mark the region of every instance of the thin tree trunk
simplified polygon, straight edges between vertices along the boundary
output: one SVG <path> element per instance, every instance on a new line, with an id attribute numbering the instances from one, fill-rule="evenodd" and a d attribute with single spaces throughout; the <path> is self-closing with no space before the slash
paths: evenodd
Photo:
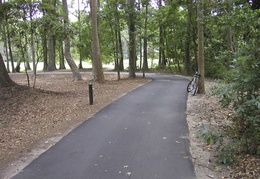
<path id="1" fill-rule="evenodd" d="M 79 32 L 78 36 L 80 44 L 79 47 L 79 69 L 83 69 L 83 65 L 82 63 L 83 59 L 82 54 L 82 48 L 81 41 L 82 43 L 81 35 L 82 31 L 81 26 L 81 19 L 80 4 L 80 0 L 78 0 L 78 21 L 80 25 L 79 26 Z"/>
<path id="2" fill-rule="evenodd" d="M 31 25 L 30 23 L 31 27 L 30 25 L 31 31 L 31 51 L 32 55 L 33 69 L 33 73 L 34 77 L 33 82 L 33 88 L 35 88 L 36 80 L 36 62 L 35 51 L 34 34 L 32 18 L 33 14 L 32 13 L 32 7 L 30 7 L 30 21 Z"/>
<path id="3" fill-rule="evenodd" d="M 42 45 L 43 61 L 43 71 L 46 71 L 44 72 L 48 71 L 48 49 L 47 38 L 47 34 L 46 30 L 44 30 L 42 35 L 41 36 Z M 45 18 L 46 14 L 45 10 L 44 12 L 43 10 L 43 18 Z M 47 3 L 46 0 L 42 0 L 42 3 Z"/>
<path id="4" fill-rule="evenodd" d="M 6 65 L 8 73 L 10 72 L 10 68 L 9 61 L 10 63 L 8 52 L 7 40 L 6 36 L 5 27 L 3 28 L 4 30 L 4 46 L 6 57 L 7 64 L 6 62 L 7 65 Z"/>
<path id="5" fill-rule="evenodd" d="M 134 9 L 134 5 L 135 1 L 133 0 L 128 0 L 129 14 L 129 47 L 129 77 L 133 77 L 134 78 L 136 77 L 135 72 L 135 67 L 136 51 L 136 47 L 135 30 L 135 22 Z"/>
<path id="6" fill-rule="evenodd" d="M 199 0 L 197 8 L 198 8 L 198 70 L 201 75 L 199 80 L 198 91 L 199 94 L 205 94 L 204 76 L 204 32 L 203 21 L 204 23 L 203 14 L 203 0 Z"/>
<path id="7" fill-rule="evenodd" d="M 11 62 L 12 71 L 13 73 L 16 72 L 14 64 L 13 54 L 12 49 L 11 43 L 11 39 L 9 31 L 9 24 L 7 24 L 7 40 L 9 53 Z"/>
<path id="8" fill-rule="evenodd" d="M 70 47 L 70 38 L 68 34 L 67 35 L 65 39 L 65 56 L 68 63 L 73 73 L 73 76 L 74 80 L 79 81 L 77 80 L 82 80 L 82 78 L 80 73 L 77 67 L 77 66 L 73 60 L 71 56 Z M 67 1 L 68 0 L 62 0 L 63 6 L 64 20 L 65 26 L 69 26 L 68 10 Z"/>
<path id="9" fill-rule="evenodd" d="M 44 72 L 48 71 L 48 54 L 47 41 L 46 34 L 43 34 L 42 37 L 42 42 L 43 56 L 43 64 L 44 62 L 43 67 L 43 71 L 46 71 Z"/>
<path id="10" fill-rule="evenodd" d="M 148 10 L 148 4 L 145 4 L 145 15 L 144 30 L 144 35 L 143 50 L 143 70 L 148 70 L 148 54 L 147 49 L 148 45 L 147 30 L 147 26 L 148 16 L 147 18 Z"/>
<path id="11" fill-rule="evenodd" d="M 226 62 L 226 67 L 229 71 L 230 69 L 230 64 L 232 60 L 232 56 L 231 53 L 235 51 L 233 50 L 232 35 L 233 37 L 231 26 L 229 23 L 227 26 L 227 49 L 230 53 L 228 58 Z M 228 16 L 231 16 L 232 0 L 228 0 L 227 3 L 227 8 Z"/>
<path id="12" fill-rule="evenodd" d="M 59 48 L 60 54 L 59 52 L 60 56 L 59 54 L 60 61 L 60 65 L 59 69 L 66 69 L 65 64 L 64 53 L 63 42 L 64 41 L 60 40 L 60 50 Z"/>
<path id="13" fill-rule="evenodd" d="M 163 25 L 162 26 L 161 22 L 159 22 L 159 42 L 160 40 L 159 47 L 159 66 L 163 66 L 164 67 L 166 65 L 165 52 L 164 35 L 165 36 Z M 158 0 L 160 1 L 158 3 L 160 9 L 162 5 L 162 0 Z"/>
<path id="14" fill-rule="evenodd" d="M 23 46 L 24 54 L 24 59 L 23 59 L 24 61 L 26 70 L 31 70 L 30 64 L 29 62 L 29 58 L 28 43 L 28 38 L 26 33 L 24 36 L 25 41 L 25 45 Z M 27 10 L 23 9 L 23 20 L 25 24 L 27 22 L 26 15 L 26 11 Z"/>
<path id="15" fill-rule="evenodd" d="M 190 65 L 191 65 L 190 62 L 190 49 L 191 33 L 191 27 L 192 5 L 192 0 L 187 0 L 188 9 L 187 24 L 186 38 L 185 47 L 185 72 L 188 76 L 189 75 L 191 74 Z"/>
<path id="16" fill-rule="evenodd" d="M 119 49 L 119 60 L 120 58 L 119 63 L 119 70 L 124 70 L 124 59 L 123 50 L 121 36 L 121 32 L 119 24 L 118 25 L 118 35 Z"/>

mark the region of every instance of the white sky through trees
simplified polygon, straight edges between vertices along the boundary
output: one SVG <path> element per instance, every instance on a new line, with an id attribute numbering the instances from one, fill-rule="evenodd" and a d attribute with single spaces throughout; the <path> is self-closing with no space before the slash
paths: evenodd
<path id="1" fill-rule="evenodd" d="M 84 0 L 68 0 L 69 15 L 70 21 L 75 22 L 73 21 L 77 21 L 78 11 L 78 4 L 80 4 L 80 8 L 79 9 L 80 11 L 85 10 L 83 11 L 89 12 L 90 10 L 90 6 L 88 1 Z M 156 2 L 158 1 L 156 0 L 151 0 L 150 2 L 154 8 L 157 8 L 158 7 Z"/>

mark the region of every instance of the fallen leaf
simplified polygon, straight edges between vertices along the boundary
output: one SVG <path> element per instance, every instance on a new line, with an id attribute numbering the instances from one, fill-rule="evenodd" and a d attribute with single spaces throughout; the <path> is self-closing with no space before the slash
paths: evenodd
<path id="1" fill-rule="evenodd" d="M 127 172 L 126 175 L 130 176 L 131 174 L 131 172 Z"/>
<path id="2" fill-rule="evenodd" d="M 213 178 L 214 178 L 214 175 L 207 175 L 208 177 Z"/>
<path id="3" fill-rule="evenodd" d="M 181 158 L 185 159 L 188 159 L 190 157 L 188 156 L 186 156 Z"/>

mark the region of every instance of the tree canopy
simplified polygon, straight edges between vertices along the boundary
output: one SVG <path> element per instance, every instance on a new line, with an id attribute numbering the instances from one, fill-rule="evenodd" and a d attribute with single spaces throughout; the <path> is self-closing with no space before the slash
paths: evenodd
<path id="1" fill-rule="evenodd" d="M 98 6 L 98 31 L 102 63 L 105 64 L 114 64 L 115 69 L 125 70 L 130 64 L 129 70 L 133 71 L 144 68 L 166 68 L 174 71 L 188 74 L 192 73 L 191 66 L 197 70 L 198 58 L 198 32 L 197 28 L 199 16 L 197 10 L 198 2 L 190 0 L 184 1 L 179 0 L 175 1 L 167 0 L 139 0 L 134 1 L 110 0 L 112 1 L 102 0 Z M 68 25 L 65 21 L 62 9 L 62 2 L 51 0 L 10 0 L 2 2 L 1 9 L 2 26 L 1 35 L 1 52 L 7 64 L 7 70 L 12 72 L 19 71 L 22 62 L 26 62 L 26 68 L 30 69 L 29 62 L 33 60 L 35 55 L 35 63 L 42 62 L 44 63 L 43 71 L 47 71 L 56 70 L 59 63 L 60 68 L 65 68 L 64 61 L 64 41 L 68 33 L 71 38 L 71 54 L 75 61 L 80 62 L 79 68 L 83 68 L 82 61 L 87 61 L 91 63 L 91 43 L 92 39 L 89 2 L 84 4 L 77 2 L 73 2 L 72 6 L 76 5 L 80 8 L 70 8 L 70 15 L 74 14 L 77 19 Z M 236 0 L 218 1 L 210 0 L 212 1 L 203 1 L 203 14 L 204 20 L 203 24 L 204 28 L 203 33 L 205 38 L 204 47 L 205 52 L 204 56 L 205 62 L 205 76 L 210 77 L 222 77 L 221 73 L 231 69 L 234 62 L 234 55 L 241 45 L 252 43 L 259 31 L 259 27 L 257 19 L 259 18 L 259 1 Z M 32 53 L 32 48 L 36 49 Z M 128 59 L 132 59 L 128 63 Z"/>

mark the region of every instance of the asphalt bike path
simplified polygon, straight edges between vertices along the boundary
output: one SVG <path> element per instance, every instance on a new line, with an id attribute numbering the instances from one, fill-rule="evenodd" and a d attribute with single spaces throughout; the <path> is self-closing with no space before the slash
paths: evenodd
<path id="1" fill-rule="evenodd" d="M 32 162 L 12 179 L 131 179 L 191 179 L 196 178 L 189 150 L 188 129 L 185 112 L 186 108 L 187 95 L 186 88 L 188 80 L 172 75 L 154 75 L 150 75 L 152 81 L 128 93 L 101 110 L 63 138 L 56 144 Z"/>

